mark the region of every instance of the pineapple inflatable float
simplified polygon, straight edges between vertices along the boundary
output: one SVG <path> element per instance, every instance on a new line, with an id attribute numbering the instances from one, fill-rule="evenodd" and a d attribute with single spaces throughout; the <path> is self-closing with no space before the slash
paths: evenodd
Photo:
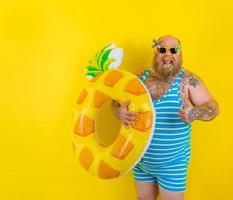
<path id="1" fill-rule="evenodd" d="M 73 113 L 73 118 L 74 122 L 73 129 L 73 142 L 74 152 L 78 162 L 88 173 L 103 179 L 109 179 L 116 178 L 130 171 L 140 160 L 150 143 L 153 133 L 155 115 L 151 98 L 147 90 L 141 81 L 134 75 L 126 71 L 117 68 L 120 64 L 122 59 L 123 53 L 122 49 L 116 48 L 114 44 L 111 44 L 101 50 L 90 60 L 86 69 L 86 76 L 88 80 L 85 87 L 81 92 L 77 100 Z M 125 128 L 120 121 L 112 112 L 111 103 L 113 99 L 121 104 L 131 99 L 129 106 L 129 111 L 140 112 L 139 119 L 133 127 Z"/>

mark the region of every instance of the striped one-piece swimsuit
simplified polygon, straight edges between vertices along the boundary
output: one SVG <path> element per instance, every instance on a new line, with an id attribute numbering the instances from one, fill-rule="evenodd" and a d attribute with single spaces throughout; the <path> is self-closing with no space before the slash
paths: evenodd
<path id="1" fill-rule="evenodd" d="M 156 113 L 156 121 L 152 140 L 148 148 L 140 161 L 133 169 L 133 173 L 136 181 L 148 182 L 155 181 L 160 188 L 170 191 L 177 192 L 185 191 L 186 185 L 186 180 L 187 168 L 190 156 L 190 142 L 191 124 L 184 123 L 178 113 L 183 106 L 180 95 L 180 81 L 184 70 L 183 66 L 179 73 L 171 85 L 168 91 L 160 98 L 153 101 L 154 108 Z M 141 79 L 144 82 L 151 72 L 151 68 L 145 72 Z"/>

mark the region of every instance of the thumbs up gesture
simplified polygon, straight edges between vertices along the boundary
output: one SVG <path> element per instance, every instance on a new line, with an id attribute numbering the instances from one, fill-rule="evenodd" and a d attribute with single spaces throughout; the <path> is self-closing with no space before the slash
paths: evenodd
<path id="1" fill-rule="evenodd" d="M 182 120 L 186 123 L 191 123 L 194 119 L 195 121 L 195 118 L 192 113 L 194 113 L 192 112 L 196 109 L 195 108 L 192 104 L 187 102 L 187 101 L 186 99 L 183 103 L 183 109 L 182 107 L 179 111 L 179 114 Z"/>

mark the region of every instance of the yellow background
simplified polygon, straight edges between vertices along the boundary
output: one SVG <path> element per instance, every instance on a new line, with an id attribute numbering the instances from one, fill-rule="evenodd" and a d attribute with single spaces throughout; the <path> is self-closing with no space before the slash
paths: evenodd
<path id="1" fill-rule="evenodd" d="M 220 1 L 206 0 L 191 1 L 183 0 L 149 1 L 145 0 L 140 2 L 120 0 L 115 1 L 103 0 L 96 1 L 54 0 L 0 0 L 0 112 L 0 200 L 45 200 L 49 199 L 64 200 L 87 200 L 91 199 L 102 200 L 120 200 L 136 199 L 133 177 L 131 173 L 118 179 L 109 181 L 100 180 L 91 176 L 79 167 L 74 159 L 71 143 L 72 121 L 71 117 L 73 106 L 80 91 L 84 86 L 84 69 L 89 58 L 99 49 L 112 41 L 124 49 L 124 59 L 121 68 L 134 73 L 141 68 L 150 66 L 152 59 L 151 39 L 167 34 L 178 36 L 183 44 L 184 66 L 202 78 L 215 98 L 219 103 L 221 110 L 221 115 L 212 122 L 197 122 L 193 123 L 192 142 L 192 156 L 188 173 L 186 200 L 210 200 L 232 199 L 233 173 L 233 162 L 232 149 L 233 145 L 232 122 L 232 103 L 233 91 L 232 76 L 233 68 L 232 61 L 233 55 L 232 2 L 225 0 Z"/>

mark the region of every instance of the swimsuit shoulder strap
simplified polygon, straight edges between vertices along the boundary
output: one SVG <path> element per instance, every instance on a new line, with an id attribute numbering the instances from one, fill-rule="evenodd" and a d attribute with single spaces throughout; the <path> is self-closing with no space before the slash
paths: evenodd
<path id="1" fill-rule="evenodd" d="M 150 68 L 147 70 L 146 71 L 140 78 L 141 81 L 144 82 L 150 74 L 152 70 L 152 68 Z"/>
<path id="2" fill-rule="evenodd" d="M 178 75 L 178 78 L 181 78 L 185 70 L 184 67 L 182 67 Z"/>

